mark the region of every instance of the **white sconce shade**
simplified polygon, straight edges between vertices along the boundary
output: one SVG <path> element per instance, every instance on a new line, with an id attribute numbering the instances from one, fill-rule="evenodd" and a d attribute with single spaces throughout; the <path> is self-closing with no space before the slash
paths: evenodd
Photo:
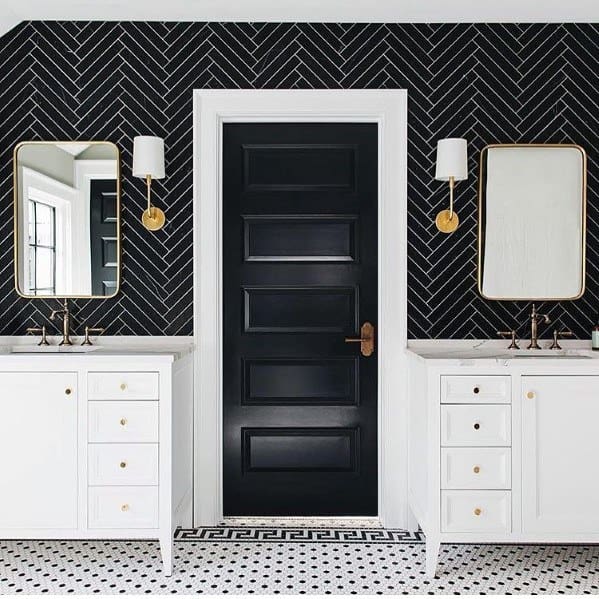
<path id="1" fill-rule="evenodd" d="M 467 150 L 467 140 L 460 138 L 439 139 L 437 146 L 437 153 L 435 179 L 445 181 L 449 181 L 452 177 L 455 181 L 466 180 L 468 177 Z"/>
<path id="2" fill-rule="evenodd" d="M 149 176 L 153 179 L 161 179 L 165 177 L 164 150 L 164 139 L 152 136 L 135 136 L 133 142 L 133 164 L 132 166 L 133 176 L 145 178 Z"/>

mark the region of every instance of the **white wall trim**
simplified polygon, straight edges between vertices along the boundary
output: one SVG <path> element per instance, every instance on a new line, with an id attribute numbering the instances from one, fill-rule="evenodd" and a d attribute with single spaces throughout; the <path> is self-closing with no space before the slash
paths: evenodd
<path id="1" fill-rule="evenodd" d="M 94 2 L 77 0 L 26 0 L 18 3 L 4 2 L 0 7 L 0 35 L 21 21 L 34 20 L 155 21 L 270 22 L 335 22 L 436 23 L 477 22 L 481 23 L 570 22 L 596 22 L 599 18 L 599 3 L 595 0 L 543 0 L 503 0 L 499 2 L 475 2 L 471 0 L 387 0 L 355 0 L 351 2 L 344 0 L 302 0 L 260 0 L 229 2 L 221 0 L 203 0 L 199 2 L 184 0 L 171 0 L 167 3 L 142 0 L 130 0 L 126 3 L 99 1 Z"/>
<path id="2" fill-rule="evenodd" d="M 222 376 L 221 299 L 222 295 L 221 216 L 222 193 L 220 164 L 222 127 L 223 122 L 375 122 L 379 124 L 379 310 L 378 318 L 379 402 L 379 517 L 383 525 L 389 527 L 405 527 L 408 522 L 407 499 L 407 389 L 406 385 L 407 301 L 407 92 L 403 90 L 194 90 L 194 332 L 196 348 L 194 458 L 195 486 L 194 525 L 214 525 L 222 519 Z"/>

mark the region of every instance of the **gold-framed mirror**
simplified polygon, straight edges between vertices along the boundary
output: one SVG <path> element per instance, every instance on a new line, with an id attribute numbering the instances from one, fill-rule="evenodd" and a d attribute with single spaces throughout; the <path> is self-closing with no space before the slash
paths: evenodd
<path id="1" fill-rule="evenodd" d="M 574 144 L 493 144 L 485 147 L 481 152 L 479 186 L 478 241 L 478 287 L 480 295 L 485 299 L 504 301 L 552 301 L 575 300 L 583 295 L 585 287 L 586 223 L 586 187 L 587 181 L 586 154 L 583 148 Z"/>
<path id="2" fill-rule="evenodd" d="M 24 298 L 112 298 L 119 292 L 121 268 L 120 152 L 114 143 L 102 141 L 26 141 L 18 144 L 14 151 L 14 259 L 15 289 Z"/>

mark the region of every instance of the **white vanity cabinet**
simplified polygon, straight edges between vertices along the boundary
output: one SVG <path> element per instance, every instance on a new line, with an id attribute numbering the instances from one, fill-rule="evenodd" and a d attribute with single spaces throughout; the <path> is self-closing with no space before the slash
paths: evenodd
<path id="1" fill-rule="evenodd" d="M 191 526 L 192 474 L 192 361 L 190 352 L 121 352 L 98 348 L 94 353 L 47 355 L 21 353 L 0 355 L 0 538 L 71 539 L 159 539 L 165 574 L 172 573 L 172 536 L 176 526 Z"/>
<path id="2" fill-rule="evenodd" d="M 409 351 L 410 408 L 409 431 L 409 502 L 412 513 L 425 534 L 427 546 L 426 570 L 429 577 L 435 574 L 440 543 L 599 543 L 599 478 L 596 465 L 599 454 L 599 359 L 588 356 L 573 360 L 550 357 L 531 359 L 450 359 Z"/>

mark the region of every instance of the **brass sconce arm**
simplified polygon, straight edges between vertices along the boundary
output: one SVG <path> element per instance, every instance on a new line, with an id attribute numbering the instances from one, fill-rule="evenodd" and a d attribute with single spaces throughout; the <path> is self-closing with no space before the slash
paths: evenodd
<path id="1" fill-rule="evenodd" d="M 142 222 L 145 228 L 151 231 L 155 231 L 160 229 L 164 226 L 165 220 L 165 215 L 162 210 L 152 205 L 151 200 L 151 189 L 152 175 L 146 175 L 147 195 L 147 208 L 142 215 Z"/>

